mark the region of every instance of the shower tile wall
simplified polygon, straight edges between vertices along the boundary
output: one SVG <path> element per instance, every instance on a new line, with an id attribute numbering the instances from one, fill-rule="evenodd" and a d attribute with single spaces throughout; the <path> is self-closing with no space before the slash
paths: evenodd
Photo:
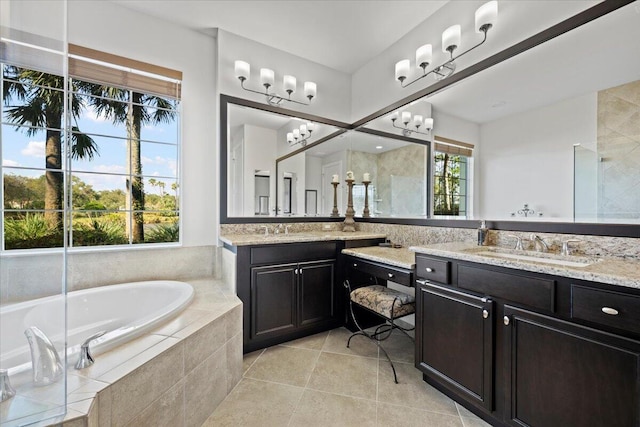
<path id="1" fill-rule="evenodd" d="M 640 219 L 640 180 L 637 175 L 640 168 L 640 80 L 634 82 L 598 92 L 597 149 L 600 160 L 598 183 L 598 211 L 600 219 L 612 220 L 635 219 Z"/>

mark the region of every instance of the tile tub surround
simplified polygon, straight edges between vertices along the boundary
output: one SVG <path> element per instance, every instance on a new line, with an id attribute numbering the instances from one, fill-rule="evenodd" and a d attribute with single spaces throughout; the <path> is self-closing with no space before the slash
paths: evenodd
<path id="1" fill-rule="evenodd" d="M 113 284 L 159 279 L 174 280 L 186 280 L 204 277 L 218 277 L 219 271 L 219 249 L 215 246 L 187 247 L 165 247 L 148 248 L 114 248 L 69 252 L 67 259 L 67 292 Z M 62 271 L 64 267 L 62 253 L 29 251 L 2 256 L 0 260 L 0 300 L 2 304 L 23 301 L 58 294 L 62 287 Z"/>
<path id="2" fill-rule="evenodd" d="M 138 426 L 142 425 L 165 426 L 200 426 L 242 378 L 242 308 L 240 300 L 219 280 L 208 278 L 188 281 L 196 291 L 192 304 L 176 317 L 147 334 L 108 352 L 96 356 L 96 364 L 83 370 L 68 369 L 68 413 L 63 420 L 50 420 L 44 425 L 61 424 L 65 426 Z"/>
<path id="3" fill-rule="evenodd" d="M 534 272 L 603 283 L 640 289 L 640 259 L 625 259 L 618 257 L 604 257 L 590 265 L 583 267 L 575 267 L 547 264 L 539 262 L 500 258 L 478 254 L 479 251 L 487 250 L 490 246 L 479 246 L 463 242 L 456 242 L 419 246 L 413 246 L 408 249 L 419 253 L 493 265 L 519 269 Z M 572 254 L 563 258 L 570 261 L 572 258 Z M 517 253 L 527 254 L 522 251 L 513 251 Z"/>

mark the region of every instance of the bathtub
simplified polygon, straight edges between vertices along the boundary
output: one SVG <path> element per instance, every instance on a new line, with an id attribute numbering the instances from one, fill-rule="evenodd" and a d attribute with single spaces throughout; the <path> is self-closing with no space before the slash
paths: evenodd
<path id="1" fill-rule="evenodd" d="M 173 281 L 145 281 L 107 286 L 67 293 L 67 356 L 69 364 L 74 364 L 81 345 L 86 338 L 100 331 L 108 332 L 91 343 L 91 350 L 94 355 L 107 351 L 148 331 L 176 315 L 192 301 L 194 290 L 188 283 Z M 0 369 L 9 369 L 9 376 L 32 368 L 28 343 L 23 331 L 31 326 L 36 326 L 46 334 L 58 350 L 62 360 L 65 339 L 64 328 L 64 310 L 65 300 L 63 296 L 59 295 L 0 307 Z"/>

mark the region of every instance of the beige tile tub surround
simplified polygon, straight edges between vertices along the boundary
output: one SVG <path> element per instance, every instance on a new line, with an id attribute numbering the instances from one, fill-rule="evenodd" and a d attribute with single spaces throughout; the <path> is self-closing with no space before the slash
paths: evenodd
<path id="1" fill-rule="evenodd" d="M 69 367 L 68 412 L 63 420 L 49 420 L 45 425 L 60 423 L 66 427 L 131 426 L 200 426 L 241 379 L 243 370 L 242 351 L 242 307 L 239 299 L 222 281 L 209 278 L 186 281 L 195 288 L 195 297 L 191 305 L 178 316 L 145 335 L 96 357 L 96 364 L 79 372 Z"/>

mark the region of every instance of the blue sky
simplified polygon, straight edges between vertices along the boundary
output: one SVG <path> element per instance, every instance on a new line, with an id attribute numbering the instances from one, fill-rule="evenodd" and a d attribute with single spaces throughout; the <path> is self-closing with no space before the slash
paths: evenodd
<path id="1" fill-rule="evenodd" d="M 95 172 L 78 174 L 81 179 L 92 186 L 96 191 L 119 188 L 125 190 L 125 177 L 104 174 L 126 174 L 126 164 L 128 160 L 125 140 L 126 130 L 123 124 L 117 125 L 98 116 L 94 110 L 87 108 L 78 120 L 77 125 L 81 131 L 90 134 L 99 147 L 99 154 L 92 160 L 72 161 L 72 170 L 80 172 Z M 169 191 L 177 176 L 177 145 L 160 144 L 155 142 L 175 143 L 178 138 L 178 124 L 175 120 L 172 124 L 165 124 L 144 126 L 141 132 L 141 138 L 152 142 L 142 142 L 142 168 L 145 179 L 145 192 L 160 194 L 160 189 L 147 184 L 150 177 L 165 182 L 165 192 Z M 2 124 L 2 158 L 4 174 L 10 173 L 33 177 L 41 175 L 43 171 L 32 171 L 14 168 L 14 166 L 39 168 L 44 168 L 45 160 L 45 131 L 27 137 L 22 130 L 16 131 L 14 126 Z M 120 138 L 110 138 L 97 135 L 110 135 Z"/>

